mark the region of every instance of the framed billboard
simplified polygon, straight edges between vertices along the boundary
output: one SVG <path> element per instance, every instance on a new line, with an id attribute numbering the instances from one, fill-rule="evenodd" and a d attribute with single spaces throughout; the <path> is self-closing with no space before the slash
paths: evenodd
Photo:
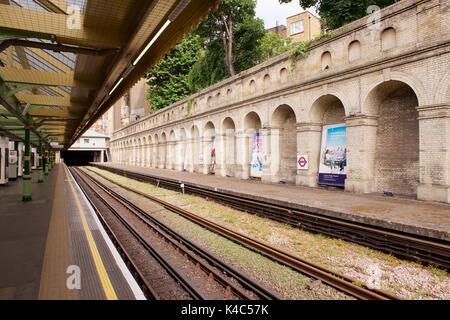
<path id="1" fill-rule="evenodd" d="M 323 125 L 322 135 L 321 150 L 319 168 L 319 184 L 327 185 L 340 186 L 345 187 L 347 161 L 346 160 L 346 127 L 344 122 L 339 124 L 329 125 Z"/>
<path id="2" fill-rule="evenodd" d="M 262 137 L 260 133 L 255 133 L 253 139 L 251 158 L 250 165 L 250 177 L 257 178 L 261 178 L 262 176 L 263 167 L 261 150 L 262 142 Z"/>

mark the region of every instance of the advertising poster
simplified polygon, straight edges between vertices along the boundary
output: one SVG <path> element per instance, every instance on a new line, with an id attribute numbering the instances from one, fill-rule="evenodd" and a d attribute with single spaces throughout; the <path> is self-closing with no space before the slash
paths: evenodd
<path id="1" fill-rule="evenodd" d="M 345 186 L 346 172 L 346 168 L 347 164 L 346 159 L 346 128 L 344 123 L 340 124 L 332 125 L 325 125 L 323 128 L 321 150 L 319 169 L 319 184 L 338 186 Z"/>
<path id="2" fill-rule="evenodd" d="M 255 133 L 254 136 L 253 140 L 253 144 L 251 156 L 250 169 L 250 176 L 256 178 L 261 178 L 263 169 L 261 148 L 262 144 L 261 137 L 262 139 L 262 137 L 260 133 Z"/>

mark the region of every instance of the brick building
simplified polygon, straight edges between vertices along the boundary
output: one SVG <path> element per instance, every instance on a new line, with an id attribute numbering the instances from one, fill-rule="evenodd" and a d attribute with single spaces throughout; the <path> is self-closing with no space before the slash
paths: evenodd
<path id="1" fill-rule="evenodd" d="M 288 38 L 288 37 L 293 39 L 293 42 L 301 42 L 313 39 L 321 33 L 321 22 L 319 18 L 307 11 L 291 16 L 287 18 L 287 27 L 284 25 L 279 25 L 277 21 L 277 26 L 269 29 L 267 31 L 274 34 L 278 34 L 284 39 Z"/>

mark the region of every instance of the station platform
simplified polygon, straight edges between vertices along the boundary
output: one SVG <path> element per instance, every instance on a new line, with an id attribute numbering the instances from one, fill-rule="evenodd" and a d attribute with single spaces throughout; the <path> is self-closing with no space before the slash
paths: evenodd
<path id="1" fill-rule="evenodd" d="M 37 171 L 32 172 L 32 202 L 22 203 L 22 180 L 10 181 L 8 185 L 0 187 L 0 300 L 139 300 L 146 299 L 111 242 L 92 208 L 64 164 L 59 164 L 54 167 L 41 185 L 37 183 Z"/>
<path id="2" fill-rule="evenodd" d="M 368 194 L 354 194 L 339 190 L 328 190 L 284 184 L 277 184 L 251 180 L 246 180 L 170 170 L 138 167 L 107 163 L 94 163 L 99 167 L 115 169 L 158 177 L 232 195 L 246 197 L 252 199 L 280 205 L 323 215 L 412 234 L 443 240 L 450 241 L 450 204 L 422 201 Z"/>

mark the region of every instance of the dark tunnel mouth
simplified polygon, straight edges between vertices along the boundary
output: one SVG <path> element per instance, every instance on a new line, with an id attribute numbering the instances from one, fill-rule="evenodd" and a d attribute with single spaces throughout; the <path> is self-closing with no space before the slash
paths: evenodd
<path id="1" fill-rule="evenodd" d="M 100 156 L 99 155 L 101 151 L 61 151 L 61 158 L 67 166 L 88 166 L 90 162 L 95 162 L 96 155 Z"/>

